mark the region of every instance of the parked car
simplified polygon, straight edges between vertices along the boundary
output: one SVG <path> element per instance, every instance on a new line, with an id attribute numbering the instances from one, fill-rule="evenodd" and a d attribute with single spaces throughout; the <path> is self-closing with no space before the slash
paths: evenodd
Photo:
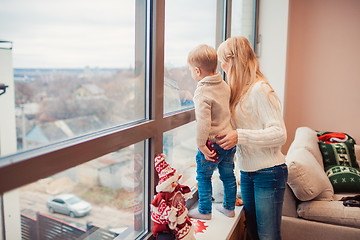
<path id="1" fill-rule="evenodd" d="M 51 213 L 55 213 L 54 212 L 63 214 L 68 215 L 73 218 L 76 217 L 81 217 L 86 215 L 89 214 L 92 208 L 90 203 L 89 203 L 73 194 L 61 194 L 47 201 L 47 207 Z"/>

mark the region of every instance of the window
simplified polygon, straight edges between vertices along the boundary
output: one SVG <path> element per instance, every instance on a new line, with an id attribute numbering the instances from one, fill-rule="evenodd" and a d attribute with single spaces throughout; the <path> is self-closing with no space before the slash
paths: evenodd
<path id="1" fill-rule="evenodd" d="M 69 228 L 76 227 L 79 231 L 72 230 L 73 237 L 78 237 L 93 228 L 97 229 L 96 234 L 110 235 L 114 237 L 119 236 L 123 239 L 134 239 L 145 230 L 145 192 L 146 187 L 145 182 L 144 162 L 145 142 L 141 142 L 105 155 L 93 160 L 24 186 L 18 188 L 22 226 L 22 234 L 29 230 L 31 239 L 44 239 L 55 233 L 59 238 L 65 234 L 65 230 L 59 232 L 53 228 L 63 222 L 69 223 Z M 24 219 L 31 219 L 38 224 L 32 224 Z M 54 224 L 49 226 L 49 221 Z"/>
<path id="2" fill-rule="evenodd" d="M 165 71 L 164 86 L 164 114 L 193 106 L 192 97 L 197 83 L 192 79 L 187 63 L 187 55 L 193 48 L 200 44 L 207 44 L 215 48 L 216 30 L 216 0 L 207 0 L 195 1 L 187 0 L 185 1 L 166 1 L 165 10 L 165 60 L 164 67 Z"/>
<path id="3" fill-rule="evenodd" d="M 167 157 L 167 162 L 180 173 L 184 176 L 181 178 L 182 184 L 187 185 L 190 187 L 194 187 L 196 183 L 196 160 L 197 148 L 196 141 L 195 137 L 196 127 L 195 121 L 192 122 L 164 133 L 163 142 L 163 151 Z"/>
<path id="4" fill-rule="evenodd" d="M 52 200 L 56 203 L 63 204 L 65 203 L 63 200 L 57 199 Z"/>
<path id="5" fill-rule="evenodd" d="M 231 17 L 231 36 L 241 35 L 247 38 L 252 44 L 254 47 L 255 37 L 255 13 L 256 1 L 254 0 L 233 0 L 231 4 L 232 4 Z"/>
<path id="6" fill-rule="evenodd" d="M 0 81 L 8 86 L 6 93 L 0 96 L 1 119 L 0 123 L 0 232 L 8 239 L 21 239 L 21 222 L 52 221 L 77 234 L 104 231 L 111 232 L 118 239 L 143 239 L 151 233 L 151 223 L 149 206 L 155 193 L 156 177 L 153 160 L 155 155 L 163 151 L 168 155 L 167 161 L 183 175 L 183 184 L 195 186 L 195 116 L 192 103 L 192 97 L 196 84 L 189 74 L 186 58 L 189 51 L 197 45 L 203 43 L 216 47 L 223 40 L 224 16 L 223 7 L 227 1 L 188 1 L 180 3 L 170 0 L 151 1 L 147 0 L 106 1 L 92 0 L 50 2 L 45 0 L 25 1 L 0 2 L 0 39 L 10 40 L 5 48 L 0 47 Z M 70 218 L 70 212 L 66 214 L 52 213 L 46 207 L 46 200 L 61 193 L 73 194 L 92 205 L 91 214 Z M 114 212 L 122 211 L 114 217 L 95 208 L 115 208 Z M 63 191 L 51 190 L 50 185 L 59 181 Z M 108 206 L 108 199 L 118 206 Z M 30 204 L 41 200 L 40 205 Z M 114 224 L 114 218 L 122 222 Z M 43 193 L 45 198 L 36 198 Z"/>
<path id="7" fill-rule="evenodd" d="M 0 15 L 3 20 L 0 26 L 1 37 L 5 37 L 13 42 L 13 69 L 15 89 L 15 110 L 17 150 L 24 150 L 46 145 L 82 135 L 99 130 L 146 118 L 145 107 L 145 31 L 139 33 L 135 31 L 135 25 L 141 30 L 141 25 L 145 27 L 145 19 L 144 10 L 138 7 L 138 12 L 135 11 L 135 2 L 130 0 L 122 1 L 109 0 L 104 2 L 79 0 L 75 2 L 68 0 L 55 2 L 43 0 L 27 1 L 16 0 L 1 3 Z"/>

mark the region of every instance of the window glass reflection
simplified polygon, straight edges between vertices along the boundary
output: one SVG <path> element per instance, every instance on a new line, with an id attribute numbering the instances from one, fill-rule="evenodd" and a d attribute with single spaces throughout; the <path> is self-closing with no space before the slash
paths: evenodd
<path id="1" fill-rule="evenodd" d="M 215 47 L 216 19 L 216 0 L 204 0 L 194 1 L 190 0 L 178 1 L 171 0 L 166 2 L 165 7 L 165 44 L 164 101 L 164 114 L 193 106 L 192 98 L 196 86 L 196 82 L 192 78 L 187 65 L 187 55 L 190 50 L 200 44 L 206 44 Z"/>
<path id="2" fill-rule="evenodd" d="M 147 210 L 144 203 L 144 143 L 142 142 L 106 155 L 99 158 L 44 179 L 38 181 L 19 188 L 20 211 L 22 222 L 22 232 L 30 231 L 34 234 L 32 239 L 47 239 L 51 236 L 57 235 L 57 239 L 73 239 L 87 234 L 98 239 L 110 239 L 101 237 L 110 236 L 114 237 L 118 236 L 122 239 L 133 239 L 145 230 L 145 219 L 144 215 Z M 63 226 L 63 230 L 59 231 L 58 226 Z M 70 231 L 72 238 L 67 235 Z M 38 233 L 42 236 L 34 236 Z"/>

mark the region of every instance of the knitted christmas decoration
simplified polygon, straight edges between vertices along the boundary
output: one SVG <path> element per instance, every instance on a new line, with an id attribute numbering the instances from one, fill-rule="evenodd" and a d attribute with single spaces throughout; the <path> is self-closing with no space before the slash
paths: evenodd
<path id="1" fill-rule="evenodd" d="M 178 183 L 179 175 L 177 171 L 171 167 L 165 160 L 165 154 L 159 154 L 155 159 L 155 167 L 159 177 L 159 182 L 156 188 L 158 193 L 151 204 L 151 209 L 152 213 L 151 218 L 154 224 L 153 233 L 155 237 L 164 232 L 173 234 L 177 239 L 188 240 L 195 240 L 193 227 L 187 216 L 188 211 L 185 205 L 187 199 L 191 197 L 191 189 L 187 186 L 181 185 Z"/>

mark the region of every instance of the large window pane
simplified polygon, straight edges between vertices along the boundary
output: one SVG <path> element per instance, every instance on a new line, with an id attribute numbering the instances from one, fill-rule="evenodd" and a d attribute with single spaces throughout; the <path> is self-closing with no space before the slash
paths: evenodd
<path id="1" fill-rule="evenodd" d="M 170 0 L 165 3 L 165 53 L 164 106 L 164 113 L 176 111 L 193 105 L 192 98 L 196 86 L 196 82 L 191 77 L 187 64 L 187 55 L 190 50 L 200 44 L 207 44 L 215 48 L 216 18 L 216 0 L 199 0 L 195 1 L 189 0 L 178 1 Z"/>
<path id="2" fill-rule="evenodd" d="M 254 13 L 255 0 L 232 0 L 231 26 L 231 36 L 234 36 L 241 35 L 247 38 L 253 45 L 255 40 L 254 29 L 255 24 Z"/>
<path id="3" fill-rule="evenodd" d="M 141 142 L 70 169 L 45 179 L 29 184 L 18 189 L 20 202 L 20 211 L 22 222 L 22 232 L 28 231 L 42 235 L 30 239 L 51 239 L 48 237 L 56 235 L 55 239 L 72 239 L 89 234 L 94 239 L 111 239 L 104 236 L 118 236 L 122 239 L 133 239 L 145 230 L 145 213 L 148 209 L 144 200 L 144 143 Z M 71 238 L 67 234 L 72 234 L 73 238 Z"/>
<path id="4" fill-rule="evenodd" d="M 181 174 L 183 175 L 182 180 L 181 178 L 182 183 L 191 187 L 195 186 L 196 182 L 196 161 L 195 159 L 197 151 L 196 139 L 194 133 L 196 130 L 196 124 L 194 121 L 190 123 L 177 128 L 172 130 L 165 133 L 163 137 L 163 151 L 167 156 L 166 161 Z"/>
<path id="5" fill-rule="evenodd" d="M 18 150 L 32 148 L 85 134 L 91 132 L 145 118 L 145 83 L 144 79 L 145 59 L 145 1 L 124 0 L 120 1 L 115 0 L 101 1 L 97 0 L 59 1 L 38 0 L 30 1 L 13 0 L 0 2 L 0 38 L 13 41 L 13 71 L 15 86 L 16 137 L 17 145 Z"/>

